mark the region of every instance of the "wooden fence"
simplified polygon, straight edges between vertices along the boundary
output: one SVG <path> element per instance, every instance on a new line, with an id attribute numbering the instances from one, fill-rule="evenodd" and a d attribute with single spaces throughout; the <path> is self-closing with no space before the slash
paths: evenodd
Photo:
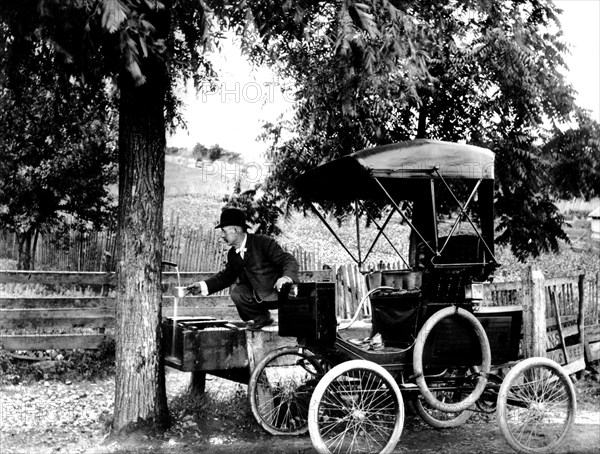
<path id="1" fill-rule="evenodd" d="M 600 274 L 588 276 L 583 275 L 561 278 L 545 279 L 540 271 L 530 272 L 519 282 L 492 283 L 484 285 L 484 306 L 517 306 L 524 310 L 524 329 L 529 325 L 525 321 L 529 316 L 530 324 L 536 326 L 537 334 L 526 341 L 532 344 L 523 346 L 537 356 L 542 354 L 567 367 L 571 373 L 582 369 L 587 362 L 600 360 L 600 301 L 599 294 Z M 529 307 L 523 307 L 525 301 L 529 302 Z"/>
<path id="2" fill-rule="evenodd" d="M 114 325 L 115 295 L 109 289 L 114 285 L 115 273 L 82 272 L 0 271 L 0 283 L 6 288 L 11 285 L 49 285 L 57 287 L 64 294 L 67 287 L 87 287 L 86 296 L 54 297 L 26 296 L 34 293 L 25 291 L 23 296 L 0 296 L 0 344 L 6 350 L 30 350 L 95 348 L 110 335 Z M 482 306 L 514 306 L 524 311 L 524 352 L 533 351 L 550 357 L 574 371 L 581 369 L 585 361 L 600 360 L 600 304 L 598 290 L 599 276 L 578 276 L 547 280 L 539 272 L 525 276 L 520 282 L 485 283 Z M 345 265 L 329 270 L 301 271 L 301 281 L 335 282 L 337 315 L 339 319 L 349 319 L 354 315 L 367 290 L 364 277 L 355 266 Z M 178 312 L 179 316 L 209 315 L 223 318 L 238 319 L 235 309 L 227 294 L 217 296 L 185 298 Z M 165 293 L 163 316 L 172 316 L 174 299 L 168 287 L 177 284 L 176 272 L 164 272 L 163 279 Z M 206 278 L 211 273 L 185 272 L 181 274 L 182 282 L 190 282 Z M 367 298 L 360 315 L 363 319 L 372 316 Z M 532 326 L 538 327 L 536 333 L 529 332 Z"/>
<path id="3" fill-rule="evenodd" d="M 24 296 L 12 296 L 0 295 L 0 346 L 6 350 L 90 349 L 98 348 L 102 341 L 112 337 L 115 318 L 116 298 L 113 291 L 105 291 L 115 285 L 117 276 L 113 273 L 88 272 L 0 271 L 0 285 L 32 285 L 36 287 L 47 286 L 58 288 L 64 293 L 66 289 L 76 288 L 85 296 L 29 296 L 33 291 L 24 290 Z M 219 318 L 238 319 L 235 307 L 227 295 L 207 296 L 187 296 L 178 307 L 178 316 L 211 316 Z M 176 272 L 163 272 L 163 317 L 173 316 L 175 299 L 171 288 L 179 283 Z M 332 282 L 331 270 L 300 271 L 300 280 L 304 282 Z M 181 282 L 186 283 L 206 279 L 211 273 L 185 273 L 180 273 Z"/>
<path id="4" fill-rule="evenodd" d="M 43 235 L 39 238 L 35 255 L 35 269 L 42 270 L 95 271 L 115 271 L 114 262 L 116 243 L 116 233 L 111 231 L 95 232 L 97 231 L 84 232 L 73 230 L 65 235 Z M 177 263 L 180 271 L 209 271 L 220 269 L 226 261 L 227 247 L 222 241 L 219 232 L 214 229 L 197 229 L 183 228 L 175 222 L 164 228 L 163 260 Z M 298 247 L 287 249 L 297 258 L 301 269 L 321 269 L 323 265 L 318 254 Z M 14 233 L 0 232 L 0 258 L 18 259 L 18 246 Z"/>
<path id="5" fill-rule="evenodd" d="M 116 277 L 115 273 L 96 272 L 42 271 L 0 271 L 0 347 L 9 350 L 38 350 L 73 348 L 97 348 L 101 341 L 112 334 L 116 301 L 113 288 Z M 324 270 L 300 271 L 300 280 L 307 282 L 336 282 L 336 299 L 337 317 L 341 319 L 351 319 L 366 291 L 363 277 L 356 266 L 347 265 Z M 187 296 L 178 310 L 178 316 L 193 316 L 202 315 L 236 320 L 238 316 L 235 308 L 228 295 L 229 291 L 226 289 L 210 297 Z M 172 316 L 174 300 L 172 286 L 177 284 L 176 272 L 163 272 L 163 317 Z M 199 272 L 180 272 L 181 282 L 186 283 L 204 279 L 213 273 Z M 370 318 L 370 305 L 365 305 L 361 316 Z M 50 293 L 75 296 L 39 296 Z"/>
<path id="6" fill-rule="evenodd" d="M 97 232 L 73 230 L 64 235 L 50 234 L 41 234 L 37 242 L 37 246 L 34 256 L 34 265 L 36 269 L 57 269 L 73 271 L 108 271 L 113 269 L 112 259 L 115 255 L 116 239 L 116 233 L 108 231 Z M 18 260 L 18 244 L 15 233 L 0 230 L 0 258 Z"/>

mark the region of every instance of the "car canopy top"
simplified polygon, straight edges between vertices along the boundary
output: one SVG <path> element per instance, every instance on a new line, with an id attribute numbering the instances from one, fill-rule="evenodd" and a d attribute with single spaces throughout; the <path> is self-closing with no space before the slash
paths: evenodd
<path id="1" fill-rule="evenodd" d="M 299 196 L 311 204 L 316 213 L 353 258 L 360 264 L 364 261 L 359 250 L 358 259 L 349 251 L 316 208 L 315 203 L 326 202 L 355 202 L 357 214 L 359 205 L 378 226 L 376 221 L 360 201 L 383 201 L 394 207 L 390 216 L 397 210 L 419 239 L 430 251 L 432 255 L 439 258 L 444 251 L 461 220 L 467 220 L 471 225 L 476 236 L 480 239 L 488 257 L 484 262 L 495 261 L 493 255 L 494 153 L 487 149 L 470 145 L 423 139 L 408 141 L 365 149 L 320 165 L 299 176 L 294 183 Z M 435 181 L 441 182 L 436 186 L 448 191 L 460 213 L 447 238 L 438 237 Z M 465 181 L 471 193 L 466 201 L 460 201 L 449 180 Z M 477 198 L 479 229 L 467 212 L 468 207 Z M 412 220 L 405 215 L 398 203 L 402 200 L 413 201 Z"/>
<path id="2" fill-rule="evenodd" d="M 487 149 L 470 145 L 422 139 L 375 147 L 359 151 L 323 164 L 301 175 L 295 182 L 295 186 L 300 196 L 308 200 L 317 201 L 329 200 L 333 201 L 350 200 L 377 200 L 383 197 L 381 189 L 374 179 L 378 179 L 392 194 L 402 193 L 410 200 L 410 194 L 420 184 L 415 180 L 444 179 L 458 178 L 476 180 L 494 180 L 494 153 Z"/>

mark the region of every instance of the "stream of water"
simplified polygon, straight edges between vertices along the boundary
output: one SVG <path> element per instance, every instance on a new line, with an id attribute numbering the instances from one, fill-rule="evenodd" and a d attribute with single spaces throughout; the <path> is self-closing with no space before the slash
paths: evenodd
<path id="1" fill-rule="evenodd" d="M 178 309 L 178 305 L 180 294 L 184 295 L 183 294 L 185 290 L 181 286 L 180 274 L 179 273 L 178 266 L 175 266 L 175 270 L 177 275 L 177 286 L 175 289 L 174 301 L 173 322 L 171 349 L 171 354 L 174 358 L 175 354 L 175 344 L 177 321 Z"/>

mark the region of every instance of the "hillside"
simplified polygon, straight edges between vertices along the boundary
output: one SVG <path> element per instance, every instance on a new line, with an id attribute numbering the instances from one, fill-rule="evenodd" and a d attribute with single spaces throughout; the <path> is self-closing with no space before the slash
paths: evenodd
<path id="1" fill-rule="evenodd" d="M 240 179 L 243 189 L 250 186 L 248 178 L 245 178 L 247 167 L 239 163 L 231 163 L 223 161 L 206 162 L 197 165 L 194 159 L 179 158 L 172 156 L 167 156 L 165 171 L 165 197 L 172 197 L 188 195 L 194 195 L 211 196 L 219 198 L 231 194 L 235 186 L 236 180 Z"/>
<path id="2" fill-rule="evenodd" d="M 199 170 L 167 163 L 166 174 L 165 223 L 170 225 L 176 221 L 180 226 L 198 229 L 212 229 L 218 222 L 220 211 L 224 203 L 223 195 L 215 195 L 214 188 L 222 184 L 223 175 L 203 173 Z M 568 274 L 595 273 L 600 272 L 600 265 L 597 253 L 574 251 L 568 244 L 562 244 L 558 254 L 547 253 L 523 263 L 519 263 L 507 247 L 496 247 L 497 257 L 502 266 L 495 273 L 495 280 L 513 280 L 519 278 L 529 264 L 534 264 L 542 269 L 547 277 L 563 276 Z M 312 253 L 325 264 L 351 263 L 352 260 L 327 229 L 314 215 L 304 216 L 300 213 L 292 213 L 289 217 L 281 220 L 279 226 L 283 233 L 278 239 L 280 243 L 291 249 L 299 247 L 308 252 Z M 390 224 L 388 234 L 394 244 L 405 256 L 408 242 L 408 228 L 400 223 L 397 214 Z M 380 238 L 367 262 L 398 262 L 399 258 L 393 251 L 384 238 Z M 352 253 L 356 255 L 356 228 L 353 220 L 349 220 L 338 227 L 335 222 L 331 223 Z M 364 255 L 376 234 L 376 230 L 372 227 L 363 231 L 364 236 L 361 240 L 361 248 Z M 575 231 L 579 232 L 587 221 L 579 220 Z"/>

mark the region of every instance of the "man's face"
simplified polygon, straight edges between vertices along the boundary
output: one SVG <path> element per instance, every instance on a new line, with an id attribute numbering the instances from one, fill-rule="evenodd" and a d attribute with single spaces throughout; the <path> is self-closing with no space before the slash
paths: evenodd
<path id="1" fill-rule="evenodd" d="M 221 233 L 222 239 L 226 242 L 228 246 L 238 246 L 242 237 L 242 232 L 240 228 L 236 226 L 226 226 L 221 229 Z"/>

